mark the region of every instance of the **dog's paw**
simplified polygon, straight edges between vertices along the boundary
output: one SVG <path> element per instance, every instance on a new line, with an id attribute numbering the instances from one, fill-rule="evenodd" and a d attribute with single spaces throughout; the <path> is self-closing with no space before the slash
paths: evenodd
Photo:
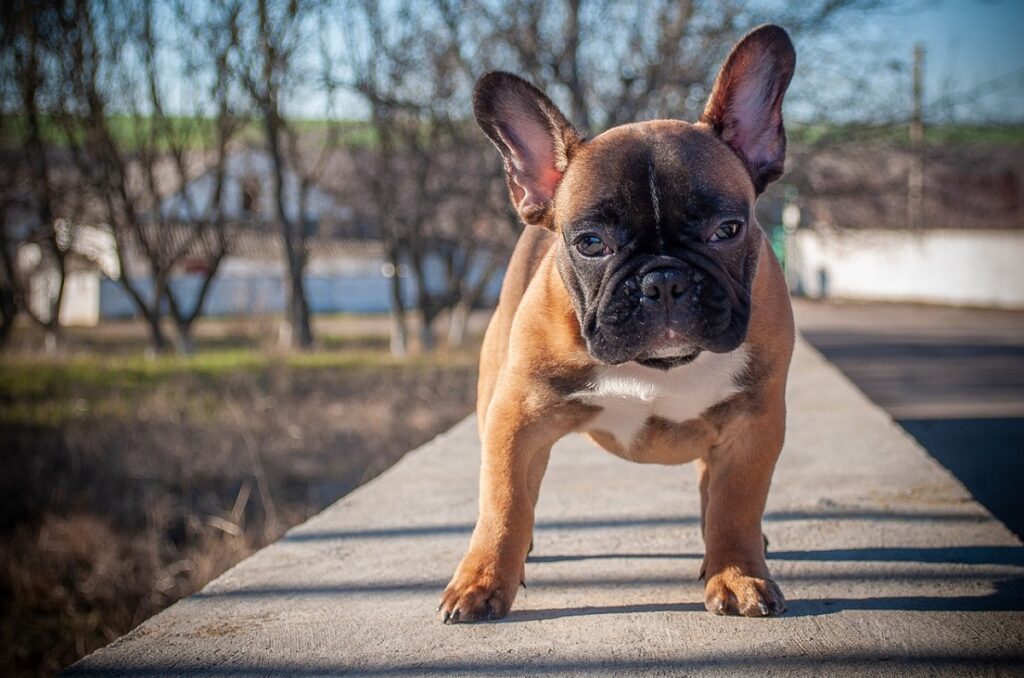
<path id="1" fill-rule="evenodd" d="M 785 600 L 780 589 L 772 580 L 743 575 L 737 568 L 729 568 L 708 579 L 705 588 L 705 606 L 708 611 L 722 615 L 740 615 L 750 617 L 776 616 L 786 610 Z"/>
<path id="2" fill-rule="evenodd" d="M 516 594 L 520 577 L 502 578 L 494 573 L 494 568 L 469 566 L 464 562 L 459 568 L 443 593 L 438 610 L 441 614 L 441 620 L 446 624 L 500 619 L 508 613 Z"/>

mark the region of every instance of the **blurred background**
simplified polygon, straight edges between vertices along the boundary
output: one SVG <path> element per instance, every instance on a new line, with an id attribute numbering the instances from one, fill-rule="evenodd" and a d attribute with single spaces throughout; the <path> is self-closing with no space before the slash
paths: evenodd
<path id="1" fill-rule="evenodd" d="M 519 227 L 510 211 L 497 154 L 471 120 L 470 94 L 475 77 L 492 68 L 515 71 L 547 91 L 579 128 L 591 136 L 622 122 L 663 117 L 696 120 L 727 49 L 751 27 L 770 20 L 790 30 L 799 64 L 787 102 L 788 172 L 759 202 L 758 217 L 784 263 L 803 333 L 1018 534 L 1024 533 L 1018 485 L 1024 466 L 1024 5 L 1015 1 L 705 0 L 206 0 L 6 0 L 0 9 L 0 442 L 0 666 L 4 672 L 47 675 L 114 639 L 379 472 L 472 410 L 476 351 Z"/>

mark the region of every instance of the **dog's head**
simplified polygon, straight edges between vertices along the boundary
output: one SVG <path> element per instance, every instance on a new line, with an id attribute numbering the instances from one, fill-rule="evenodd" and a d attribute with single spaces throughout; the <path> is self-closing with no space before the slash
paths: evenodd
<path id="1" fill-rule="evenodd" d="M 500 71 L 485 74 L 474 92 L 474 109 L 478 122 L 503 156 L 511 199 L 523 221 L 559 232 L 558 258 L 560 274 L 571 295 L 590 355 L 611 365 L 631 361 L 664 368 L 686 363 L 702 351 L 723 352 L 734 350 L 745 341 L 750 315 L 751 290 L 763 233 L 754 220 L 754 202 L 766 185 L 782 174 L 786 143 L 781 114 L 783 97 L 793 73 L 796 53 L 785 30 L 768 24 L 752 31 L 734 47 L 719 75 L 699 123 L 661 120 L 619 126 L 585 142 L 547 96 L 520 78 Z"/>

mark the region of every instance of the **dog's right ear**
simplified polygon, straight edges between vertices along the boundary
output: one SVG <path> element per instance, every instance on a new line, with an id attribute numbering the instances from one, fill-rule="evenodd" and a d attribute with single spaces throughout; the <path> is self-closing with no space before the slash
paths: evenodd
<path id="1" fill-rule="evenodd" d="M 546 95 L 525 80 L 508 73 L 496 71 L 483 75 L 477 82 L 473 97 L 474 114 L 479 125 L 501 153 L 512 203 L 525 223 L 553 227 L 550 219 L 552 199 L 575 149 L 583 141 L 578 133 Z"/>

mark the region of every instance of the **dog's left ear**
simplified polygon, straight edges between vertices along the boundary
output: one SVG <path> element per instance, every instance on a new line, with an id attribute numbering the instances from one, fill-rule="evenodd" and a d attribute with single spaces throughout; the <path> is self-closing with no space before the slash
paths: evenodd
<path id="1" fill-rule="evenodd" d="M 747 166 L 757 194 L 783 174 L 786 144 L 781 110 L 784 96 L 793 75 L 796 57 L 793 45 L 786 31 L 778 26 L 768 24 L 752 30 L 733 48 L 719 74 L 708 102 L 700 121 L 711 126 L 718 136 L 737 153 Z"/>

